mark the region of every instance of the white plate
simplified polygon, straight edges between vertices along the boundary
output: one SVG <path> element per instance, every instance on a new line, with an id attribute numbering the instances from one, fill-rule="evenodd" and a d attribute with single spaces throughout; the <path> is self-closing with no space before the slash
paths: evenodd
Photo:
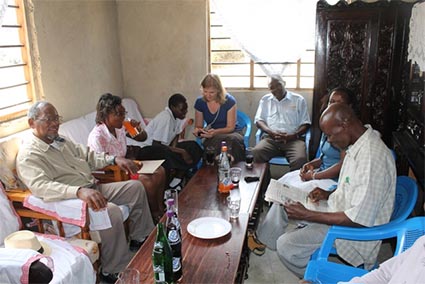
<path id="1" fill-rule="evenodd" d="M 206 239 L 212 239 L 221 237 L 227 235 L 231 230 L 231 224 L 226 220 L 220 218 L 212 217 L 203 217 L 194 220 L 189 223 L 187 227 L 187 231 L 192 235 L 199 238 Z"/>

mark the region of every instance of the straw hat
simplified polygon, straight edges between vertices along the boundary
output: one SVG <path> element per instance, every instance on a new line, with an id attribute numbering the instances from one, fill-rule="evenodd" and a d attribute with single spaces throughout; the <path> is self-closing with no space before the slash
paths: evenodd
<path id="1" fill-rule="evenodd" d="M 4 244 L 6 248 L 25 249 L 31 249 L 48 256 L 51 254 L 51 249 L 49 245 L 44 242 L 38 240 L 36 236 L 33 232 L 26 230 L 23 230 L 12 233 L 4 239 Z"/>

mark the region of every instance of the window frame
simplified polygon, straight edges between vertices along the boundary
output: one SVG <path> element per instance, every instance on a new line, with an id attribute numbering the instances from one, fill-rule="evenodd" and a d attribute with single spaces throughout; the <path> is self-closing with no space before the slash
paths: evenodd
<path id="1" fill-rule="evenodd" d="M 246 63 L 216 62 L 212 62 L 213 53 L 222 52 L 243 52 L 242 49 L 214 50 L 212 48 L 212 40 L 227 39 L 231 39 L 231 36 L 229 35 L 225 37 L 216 37 L 212 38 L 211 31 L 211 27 L 223 27 L 223 24 L 216 25 L 211 23 L 211 15 L 216 13 L 213 11 L 211 11 L 211 5 L 209 0 L 208 3 L 208 49 L 208 68 L 209 72 L 212 72 L 213 66 L 216 65 L 249 65 L 249 74 L 244 74 L 238 77 L 249 77 L 249 86 L 245 86 L 233 87 L 226 86 L 226 89 L 233 90 L 247 90 L 251 91 L 268 89 L 266 85 L 265 87 L 259 86 L 255 86 L 255 78 L 261 78 L 265 79 L 268 77 L 265 75 L 259 75 L 255 74 L 255 67 L 257 66 L 260 68 L 261 63 L 256 63 L 251 59 Z M 301 74 L 301 67 L 304 65 L 313 65 L 313 71 L 315 62 L 303 61 L 302 58 L 294 62 L 286 62 L 284 63 L 296 65 L 296 75 L 288 76 L 283 76 L 284 79 L 291 77 L 296 77 L 296 84 L 295 88 L 288 87 L 288 89 L 299 91 L 312 91 L 314 87 L 314 73 L 311 75 L 305 75 Z M 301 78 L 312 78 L 313 82 L 310 88 L 301 88 Z M 231 77 L 235 77 L 231 75 L 224 75 L 217 73 L 222 78 Z M 306 52 L 314 52 L 314 49 L 307 49 Z M 263 64 L 268 63 L 269 62 L 262 62 Z M 314 53 L 313 56 L 314 59 Z"/>
<path id="2" fill-rule="evenodd" d="M 2 28 L 18 29 L 19 44 L 14 43 L 1 45 L 0 48 L 14 48 L 19 47 L 20 49 L 22 62 L 10 65 L 0 66 L 1 69 L 6 69 L 10 68 L 23 67 L 24 79 L 17 84 L 13 84 L 4 86 L 0 86 L 2 90 L 12 89 L 18 86 L 25 86 L 26 92 L 26 100 L 24 97 L 19 102 L 5 106 L 0 113 L 0 137 L 4 137 L 28 128 L 26 116 L 29 108 L 37 98 L 35 94 L 35 79 L 33 73 L 31 52 L 32 50 L 29 39 L 29 27 L 27 21 L 26 9 L 24 0 L 13 0 L 12 4 L 8 1 L 6 13 L 10 13 L 11 9 L 15 9 L 17 20 L 17 24 L 10 24 L 3 21 Z M 13 95 L 13 90 L 10 94 Z"/>

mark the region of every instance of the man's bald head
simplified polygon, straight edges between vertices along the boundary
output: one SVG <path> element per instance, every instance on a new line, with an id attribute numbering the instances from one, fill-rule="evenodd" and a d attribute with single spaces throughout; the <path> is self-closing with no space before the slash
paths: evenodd
<path id="1" fill-rule="evenodd" d="M 343 150 L 353 143 L 364 133 L 365 129 L 360 121 L 356 116 L 354 112 L 351 107 L 345 104 L 340 103 L 336 103 L 328 106 L 322 114 L 319 121 L 320 127 L 325 135 L 327 136 L 328 142 L 332 144 L 333 146 Z"/>
<path id="2" fill-rule="evenodd" d="M 322 123 L 326 123 L 330 121 L 331 121 L 338 124 L 345 122 L 350 122 L 357 119 L 355 114 L 351 107 L 349 105 L 340 103 L 335 103 L 337 104 L 332 104 L 328 106 L 322 114 L 320 118 L 320 126 Z"/>

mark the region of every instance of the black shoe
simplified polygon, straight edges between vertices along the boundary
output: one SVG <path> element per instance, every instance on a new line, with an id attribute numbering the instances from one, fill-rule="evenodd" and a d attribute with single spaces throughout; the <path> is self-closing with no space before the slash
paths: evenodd
<path id="1" fill-rule="evenodd" d="M 129 247 L 130 251 L 135 252 L 137 252 L 139 249 L 143 244 L 145 240 L 141 241 L 134 240 L 130 240 L 130 242 Z"/>
<path id="2" fill-rule="evenodd" d="M 101 270 L 100 275 L 100 277 L 103 282 L 110 283 L 115 283 L 118 279 L 118 273 L 110 273 L 105 275 Z"/>

